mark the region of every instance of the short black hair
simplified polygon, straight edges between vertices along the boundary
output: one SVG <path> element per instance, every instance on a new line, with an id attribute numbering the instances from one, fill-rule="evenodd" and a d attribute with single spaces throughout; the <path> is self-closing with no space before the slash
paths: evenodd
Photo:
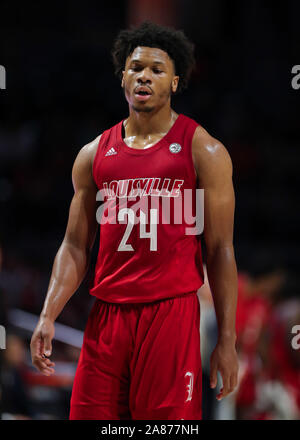
<path id="1" fill-rule="evenodd" d="M 178 93 L 182 91 L 187 87 L 189 78 L 195 64 L 194 51 L 194 45 L 186 36 L 183 31 L 168 27 L 158 25 L 149 21 L 145 21 L 138 27 L 120 31 L 114 43 L 112 53 L 113 61 L 115 69 L 115 73 L 121 80 L 127 57 L 132 54 L 135 48 L 139 46 L 158 48 L 166 52 L 174 62 L 175 72 L 179 77 L 178 87 L 176 92 Z"/>

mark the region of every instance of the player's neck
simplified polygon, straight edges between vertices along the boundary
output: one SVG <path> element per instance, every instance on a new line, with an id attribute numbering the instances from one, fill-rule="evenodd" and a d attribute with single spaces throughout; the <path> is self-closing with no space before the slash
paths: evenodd
<path id="1" fill-rule="evenodd" d="M 168 131 L 171 127 L 175 121 L 178 115 L 169 107 L 160 109 L 158 112 L 137 112 L 130 108 L 130 115 L 127 119 L 124 124 L 126 133 L 126 137 L 131 136 L 147 136 L 152 134 L 163 133 Z"/>

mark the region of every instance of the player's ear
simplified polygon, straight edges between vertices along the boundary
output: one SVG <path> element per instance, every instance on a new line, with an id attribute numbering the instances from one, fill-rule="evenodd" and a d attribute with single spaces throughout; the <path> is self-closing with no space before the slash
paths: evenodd
<path id="1" fill-rule="evenodd" d="M 121 83 L 121 87 L 124 88 L 124 77 L 125 71 L 122 71 L 122 78 Z"/>
<path id="2" fill-rule="evenodd" d="M 172 81 L 171 90 L 172 88 L 172 93 L 175 93 L 177 89 L 179 81 L 179 76 L 174 76 Z"/>

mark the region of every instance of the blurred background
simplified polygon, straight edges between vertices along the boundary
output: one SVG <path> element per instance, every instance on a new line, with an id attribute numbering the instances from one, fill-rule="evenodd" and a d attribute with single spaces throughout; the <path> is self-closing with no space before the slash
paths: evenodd
<path id="1" fill-rule="evenodd" d="M 63 238 L 72 194 L 71 171 L 74 160 L 81 147 L 127 116 L 128 110 L 118 79 L 114 76 L 110 50 L 119 30 L 148 20 L 182 29 L 194 43 L 197 64 L 187 91 L 173 99 L 173 109 L 195 119 L 227 147 L 233 160 L 236 197 L 235 233 L 234 241 L 239 274 L 239 294 L 237 324 L 240 377 L 237 391 L 222 402 L 215 401 L 216 392 L 209 388 L 209 358 L 215 344 L 217 332 L 214 309 L 208 282 L 198 292 L 201 303 L 201 346 L 203 361 L 203 419 L 300 419 L 300 350 L 292 347 L 293 327 L 300 324 L 299 257 L 298 161 L 300 157 L 299 113 L 300 91 L 291 88 L 292 67 L 300 62 L 300 2 L 287 0 L 283 3 L 257 0 L 242 2 L 235 0 L 138 0 L 99 2 L 62 1 L 44 5 L 39 2 L 27 2 L 23 6 L 12 0 L 1 0 L 0 63 L 6 70 L 6 90 L 0 90 L 0 324 L 6 328 L 6 349 L 0 349 L 1 375 L 1 411 L 3 419 L 68 419 L 70 395 L 87 317 L 94 300 L 87 291 L 93 276 L 97 244 L 90 270 L 84 282 L 58 318 L 52 359 L 56 364 L 56 374 L 51 377 L 41 376 L 31 365 L 29 345 L 46 293 L 54 257 Z"/>

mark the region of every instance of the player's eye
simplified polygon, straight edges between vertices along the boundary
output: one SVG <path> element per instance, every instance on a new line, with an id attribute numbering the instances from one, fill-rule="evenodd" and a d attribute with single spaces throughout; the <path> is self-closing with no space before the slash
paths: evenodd
<path id="1" fill-rule="evenodd" d="M 162 70 L 158 69 L 154 68 L 156 69 L 153 69 L 153 72 L 157 74 L 162 73 Z"/>
<path id="2" fill-rule="evenodd" d="M 132 70 L 136 72 L 142 70 L 142 67 L 140 66 L 134 66 L 133 65 Z"/>

